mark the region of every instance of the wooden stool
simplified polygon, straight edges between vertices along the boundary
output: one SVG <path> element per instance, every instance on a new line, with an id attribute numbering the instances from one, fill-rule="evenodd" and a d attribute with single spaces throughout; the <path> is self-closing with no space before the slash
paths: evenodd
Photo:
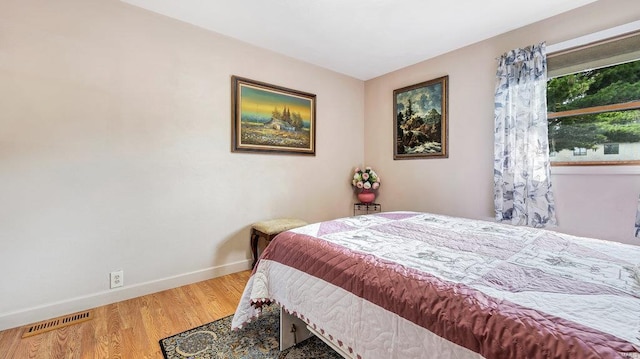
<path id="1" fill-rule="evenodd" d="M 299 219 L 289 218 L 283 218 L 279 219 L 275 219 L 253 223 L 251 231 L 251 238 L 250 238 L 253 257 L 253 262 L 251 268 L 253 269 L 257 262 L 257 246 L 259 237 L 263 237 L 268 243 L 278 234 L 287 230 L 307 225 L 308 223 Z"/>

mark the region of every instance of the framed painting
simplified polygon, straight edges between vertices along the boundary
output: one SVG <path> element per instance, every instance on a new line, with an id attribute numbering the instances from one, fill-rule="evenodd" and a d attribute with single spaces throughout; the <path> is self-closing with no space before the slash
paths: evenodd
<path id="1" fill-rule="evenodd" d="M 232 151 L 264 152 L 309 155 L 315 155 L 316 109 L 316 95 L 239 77 L 232 75 Z"/>
<path id="2" fill-rule="evenodd" d="M 394 127 L 394 160 L 434 158 L 448 158 L 448 75 L 439 78 L 398 89 L 393 91 Z"/>

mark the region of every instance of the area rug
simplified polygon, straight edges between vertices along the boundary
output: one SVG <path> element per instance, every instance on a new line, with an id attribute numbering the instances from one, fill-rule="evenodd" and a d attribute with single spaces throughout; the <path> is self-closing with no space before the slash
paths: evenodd
<path id="1" fill-rule="evenodd" d="M 232 315 L 210 323 L 160 340 L 159 342 L 165 359 L 237 359 L 241 358 L 252 359 L 341 359 L 339 355 L 323 342 L 314 336 L 283 352 L 279 352 L 279 307 L 274 304 L 264 308 L 262 316 L 239 330 L 235 331 L 230 330 Z"/>

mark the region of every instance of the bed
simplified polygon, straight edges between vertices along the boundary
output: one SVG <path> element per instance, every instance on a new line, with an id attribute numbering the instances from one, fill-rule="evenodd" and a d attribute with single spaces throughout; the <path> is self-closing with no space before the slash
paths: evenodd
<path id="1" fill-rule="evenodd" d="M 282 233 L 276 237 L 264 251 L 248 282 L 233 319 L 232 327 L 236 329 L 259 317 L 262 304 L 274 302 L 303 321 L 314 331 L 352 358 L 500 358 L 640 358 L 640 246 L 572 236 L 551 231 L 417 212 L 387 212 L 339 219 L 312 224 Z"/>

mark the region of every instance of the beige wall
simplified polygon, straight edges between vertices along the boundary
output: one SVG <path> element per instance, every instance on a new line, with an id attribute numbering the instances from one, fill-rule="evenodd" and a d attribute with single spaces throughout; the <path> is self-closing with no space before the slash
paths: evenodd
<path id="1" fill-rule="evenodd" d="M 507 50 L 545 41 L 550 45 L 640 19 L 640 3 L 636 0 L 602 0 L 578 9 L 388 74 L 365 82 L 365 161 L 376 169 L 383 179 L 379 200 L 386 210 L 408 209 L 484 219 L 493 217 L 493 102 L 497 58 Z M 560 224 L 557 231 L 639 244 L 633 236 L 636 206 L 640 192 L 640 170 L 636 167 L 621 174 L 612 175 L 600 174 L 560 174 L 554 169 L 552 177 L 557 203 L 557 213 Z M 392 91 L 396 89 L 438 77 L 449 74 L 450 154 L 449 159 L 393 160 L 393 126 Z"/>
<path id="2" fill-rule="evenodd" d="M 364 159 L 363 124 L 364 82 L 269 52 L 114 0 L 0 1 L 0 274 L 0 329 L 230 272 L 249 268 L 249 223 L 281 216 L 295 216 L 312 222 L 350 214 L 353 196 L 349 182 L 352 169 Z M 231 74 L 317 94 L 317 152 L 316 157 L 230 153 Z M 109 290 L 108 272 L 124 269 L 125 290 Z"/>
<path id="3" fill-rule="evenodd" d="M 385 210 L 413 209 L 478 218 L 492 217 L 492 168 L 494 59 L 507 50 L 545 40 L 550 44 L 637 19 L 639 14 L 637 0 L 607 0 L 401 70 L 365 83 L 232 40 L 113 0 L 0 1 L 0 273 L 0 329 L 247 268 L 249 223 L 279 216 L 297 216 L 312 222 L 350 214 L 353 196 L 348 180 L 355 165 L 372 165 L 384 180 L 379 199 Z M 318 101 L 317 156 L 311 157 L 230 153 L 230 79 L 233 74 L 317 94 Z M 559 230 L 629 242 L 640 183 L 638 175 L 597 176 L 554 175 L 561 225 Z M 447 74 L 450 78 L 450 158 L 434 160 L 392 161 L 392 90 Z M 124 269 L 124 290 L 108 290 L 108 272 Z"/>

